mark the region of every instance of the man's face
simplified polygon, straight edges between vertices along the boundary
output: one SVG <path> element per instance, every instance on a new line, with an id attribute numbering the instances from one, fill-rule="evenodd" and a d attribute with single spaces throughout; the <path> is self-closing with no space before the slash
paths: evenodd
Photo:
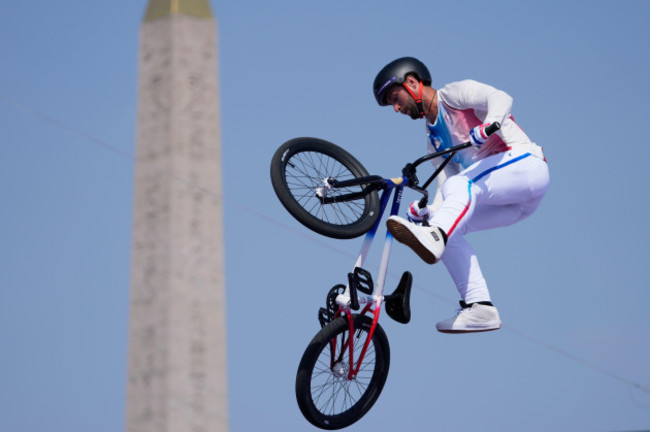
<path id="1" fill-rule="evenodd" d="M 388 92 L 386 99 L 388 104 L 392 105 L 395 111 L 409 116 L 415 120 L 420 119 L 418 107 L 413 98 L 402 85 L 394 85 Z"/>

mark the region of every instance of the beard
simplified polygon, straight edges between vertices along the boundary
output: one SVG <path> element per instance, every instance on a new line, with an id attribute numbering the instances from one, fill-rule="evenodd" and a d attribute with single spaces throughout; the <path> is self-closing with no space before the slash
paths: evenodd
<path id="1" fill-rule="evenodd" d="M 412 118 L 410 119 L 417 120 L 421 118 L 419 111 L 419 110 L 415 102 L 413 102 L 408 104 L 402 112 L 403 114 L 407 115 Z"/>
<path id="2" fill-rule="evenodd" d="M 421 118 L 420 113 L 412 110 L 410 110 L 408 115 L 414 120 L 417 120 Z"/>

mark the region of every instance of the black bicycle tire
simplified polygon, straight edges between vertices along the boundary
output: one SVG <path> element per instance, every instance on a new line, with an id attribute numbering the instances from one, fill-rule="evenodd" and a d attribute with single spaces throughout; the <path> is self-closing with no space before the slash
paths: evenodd
<path id="1" fill-rule="evenodd" d="M 322 157 L 337 163 L 348 171 L 349 178 L 337 178 L 343 180 L 368 176 L 367 170 L 356 158 L 342 148 L 330 142 L 318 138 L 303 137 L 290 140 L 278 148 L 272 159 L 270 172 L 272 185 L 277 196 L 287 211 L 297 220 L 311 230 L 325 236 L 340 239 L 349 239 L 359 237 L 371 229 L 379 216 L 380 203 L 377 191 L 372 191 L 364 197 L 352 202 L 345 202 L 322 205 L 315 196 L 316 187 L 322 186 L 322 180 L 336 174 L 331 172 L 318 172 L 322 176 L 304 177 L 304 181 L 309 183 L 304 189 L 311 192 L 302 196 L 298 200 L 287 179 L 289 162 L 297 155 L 314 154 L 310 157 Z M 324 168 L 327 164 L 320 164 L 319 169 Z M 334 214 L 337 219 L 329 217 Z M 318 217 L 312 213 L 319 213 Z M 360 185 L 356 190 L 361 190 Z"/>
<path id="2" fill-rule="evenodd" d="M 386 381 L 390 364 L 390 350 L 387 337 L 383 329 L 377 323 L 368 352 L 374 347 L 375 359 L 375 367 L 369 382 L 366 388 L 356 402 L 346 410 L 336 414 L 324 413 L 312 396 L 312 375 L 317 364 L 324 366 L 323 362 L 318 361 L 321 354 L 324 350 L 329 350 L 330 341 L 343 333 L 349 332 L 348 318 L 344 316 L 336 319 L 327 325 L 314 337 L 305 351 L 301 359 L 296 379 L 296 396 L 299 407 L 304 417 L 312 424 L 322 429 L 333 430 L 344 428 L 354 423 L 363 417 L 372 407 L 380 395 Z M 362 331 L 366 336 L 372 324 L 372 319 L 365 315 L 353 315 L 355 331 Z M 350 388 L 343 389 L 347 398 L 352 392 Z M 352 385 L 350 381 L 343 379 L 337 382 Z M 367 337 L 362 337 L 359 343 L 364 344 Z M 336 399 L 331 396 L 329 400 Z"/>

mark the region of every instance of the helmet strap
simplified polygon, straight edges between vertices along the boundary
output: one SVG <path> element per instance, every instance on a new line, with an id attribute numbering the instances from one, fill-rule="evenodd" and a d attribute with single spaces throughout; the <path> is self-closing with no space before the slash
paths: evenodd
<path id="1" fill-rule="evenodd" d="M 420 118 L 424 118 L 424 112 L 422 100 L 423 88 L 423 82 L 419 80 L 419 86 L 418 93 L 417 97 L 416 95 L 405 82 L 402 84 L 409 94 L 412 96 L 415 101 L 419 111 L 419 114 Z"/>

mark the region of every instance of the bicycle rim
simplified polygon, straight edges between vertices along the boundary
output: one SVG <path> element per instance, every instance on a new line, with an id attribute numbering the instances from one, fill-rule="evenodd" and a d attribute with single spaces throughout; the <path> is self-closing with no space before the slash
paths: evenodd
<path id="1" fill-rule="evenodd" d="M 336 197 L 362 191 L 362 186 L 355 186 L 347 188 L 332 188 L 327 191 L 327 196 L 334 199 L 332 203 L 323 204 L 315 192 L 324 186 L 324 179 L 335 178 L 341 181 L 367 176 L 367 171 L 355 158 L 343 149 L 329 142 L 314 138 L 297 138 L 286 143 L 278 149 L 273 159 L 271 171 L 271 178 L 277 196 L 288 211 L 301 223 L 317 233 L 330 237 L 343 239 L 357 237 L 369 231 L 379 215 L 379 206 L 378 193 L 374 191 L 357 199 L 345 201 L 335 201 Z"/>
<path id="2" fill-rule="evenodd" d="M 351 339 L 348 328 L 348 322 L 346 317 L 339 318 L 328 325 L 315 337 L 303 356 L 296 384 L 296 392 L 299 406 L 306 419 L 316 426 L 325 429 L 339 429 L 348 426 L 363 417 L 378 399 L 387 377 L 390 356 L 388 342 L 383 330 L 378 324 L 356 378 L 349 379 L 349 343 L 352 344 L 355 361 L 359 358 L 373 320 L 365 316 L 357 315 L 355 319 L 355 331 Z"/>

